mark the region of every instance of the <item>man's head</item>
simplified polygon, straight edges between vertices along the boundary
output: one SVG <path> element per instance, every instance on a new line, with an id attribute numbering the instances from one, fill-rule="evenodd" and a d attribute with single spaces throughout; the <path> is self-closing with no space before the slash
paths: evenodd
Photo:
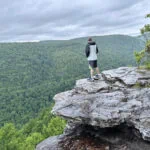
<path id="1" fill-rule="evenodd" d="M 88 39 L 88 42 L 91 42 L 92 40 L 92 38 L 90 36 Z"/>

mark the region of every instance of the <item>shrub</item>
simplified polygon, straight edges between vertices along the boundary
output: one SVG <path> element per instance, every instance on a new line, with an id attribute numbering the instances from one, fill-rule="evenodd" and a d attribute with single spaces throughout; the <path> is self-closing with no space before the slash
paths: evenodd
<path id="1" fill-rule="evenodd" d="M 145 50 L 141 50 L 143 51 L 137 52 L 135 50 L 134 54 L 136 62 L 138 66 L 138 68 L 139 68 L 142 61 L 145 55 Z"/>

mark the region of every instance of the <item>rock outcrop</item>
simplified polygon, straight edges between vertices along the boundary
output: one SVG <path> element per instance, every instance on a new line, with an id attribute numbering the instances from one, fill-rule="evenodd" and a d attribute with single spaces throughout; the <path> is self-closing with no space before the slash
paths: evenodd
<path id="1" fill-rule="evenodd" d="M 88 149 L 89 145 L 88 144 L 87 149 L 90 150 L 117 149 L 114 145 L 120 146 L 120 150 L 134 149 L 136 144 L 141 143 L 140 146 L 137 146 L 136 150 L 143 147 L 147 150 L 150 149 L 150 143 L 149 145 L 150 137 L 150 71 L 146 70 L 138 70 L 137 68 L 121 67 L 121 68 L 105 71 L 102 72 L 100 79 L 94 82 L 90 82 L 86 79 L 82 79 L 77 81 L 74 89 L 55 95 L 54 99 L 55 101 L 55 105 L 53 109 L 53 113 L 64 118 L 68 120 L 68 124 L 64 133 L 61 137 L 53 137 L 50 139 L 56 138 L 55 143 L 59 143 L 55 145 L 53 141 L 49 143 L 49 149 L 44 148 L 44 141 L 37 146 L 37 150 L 43 150 L 68 149 L 63 145 L 70 139 L 79 146 L 81 141 L 82 145 L 88 140 L 99 148 Z M 81 149 L 81 147 L 79 148 L 71 146 L 72 150 Z M 103 141 L 102 144 L 97 145 L 97 141 Z M 59 147 L 51 149 L 52 145 L 58 146 Z M 79 136 L 83 140 L 78 140 Z M 149 141 L 145 144 L 144 140 Z M 123 142 L 127 144 L 119 144 Z M 112 132 L 113 129 L 117 132 Z M 78 139 L 77 144 L 75 139 Z M 136 138 L 137 135 L 140 138 Z M 93 141 L 91 142 L 91 136 Z M 132 137 L 131 141 L 129 137 Z M 88 135 L 90 137 L 87 139 Z M 116 141 L 116 136 L 118 140 Z M 143 140 L 138 139 L 142 138 Z M 135 145 L 133 146 L 134 141 Z"/>

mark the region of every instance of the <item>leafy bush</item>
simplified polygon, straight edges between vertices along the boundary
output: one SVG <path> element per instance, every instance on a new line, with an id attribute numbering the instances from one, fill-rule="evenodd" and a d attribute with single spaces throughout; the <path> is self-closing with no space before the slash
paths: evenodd
<path id="1" fill-rule="evenodd" d="M 146 69 L 150 69 L 150 62 L 146 62 L 145 65 Z"/>
<path id="2" fill-rule="evenodd" d="M 139 67 L 139 66 L 144 56 L 143 57 L 143 53 L 145 53 L 145 57 L 146 57 L 144 64 L 145 62 L 145 67 L 146 69 L 150 69 L 150 40 L 147 39 L 145 39 L 149 41 L 146 42 L 145 49 L 145 50 L 138 53 L 136 52 L 134 53 L 136 61 L 138 65 L 138 69 Z M 140 28 L 141 34 L 147 33 L 145 32 L 150 32 L 150 24 L 146 24 L 141 30 Z M 147 14 L 145 18 L 150 18 L 150 14 Z"/>
<path id="3" fill-rule="evenodd" d="M 139 52 L 135 51 L 134 53 L 135 59 L 138 67 L 139 69 L 142 62 L 145 64 L 145 68 L 148 69 L 150 69 L 150 40 L 146 42 L 146 44 L 145 49 Z"/>
<path id="4" fill-rule="evenodd" d="M 150 40 L 148 40 L 146 44 L 146 52 L 150 53 Z"/>
<path id="5" fill-rule="evenodd" d="M 148 41 L 147 41 L 145 50 L 146 52 L 146 58 L 145 65 L 147 69 L 150 69 L 150 40 Z"/>
<path id="6" fill-rule="evenodd" d="M 138 68 L 139 68 L 142 61 L 145 55 L 145 50 L 141 50 L 143 51 L 137 52 L 135 50 L 134 54 L 136 62 L 138 66 Z"/>

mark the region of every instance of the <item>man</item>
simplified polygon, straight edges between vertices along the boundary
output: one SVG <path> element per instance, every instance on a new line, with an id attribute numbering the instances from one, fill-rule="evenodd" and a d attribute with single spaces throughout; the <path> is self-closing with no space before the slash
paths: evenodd
<path id="1" fill-rule="evenodd" d="M 93 39 L 91 38 L 89 38 L 88 41 L 88 43 L 87 43 L 85 51 L 87 59 L 89 63 L 90 74 L 91 76 L 88 80 L 93 82 L 95 78 L 97 81 L 99 78 L 99 73 L 100 75 L 99 68 L 97 66 L 97 60 L 98 48 L 95 42 L 91 40 Z M 95 69 L 97 74 L 94 76 L 94 69 Z"/>

